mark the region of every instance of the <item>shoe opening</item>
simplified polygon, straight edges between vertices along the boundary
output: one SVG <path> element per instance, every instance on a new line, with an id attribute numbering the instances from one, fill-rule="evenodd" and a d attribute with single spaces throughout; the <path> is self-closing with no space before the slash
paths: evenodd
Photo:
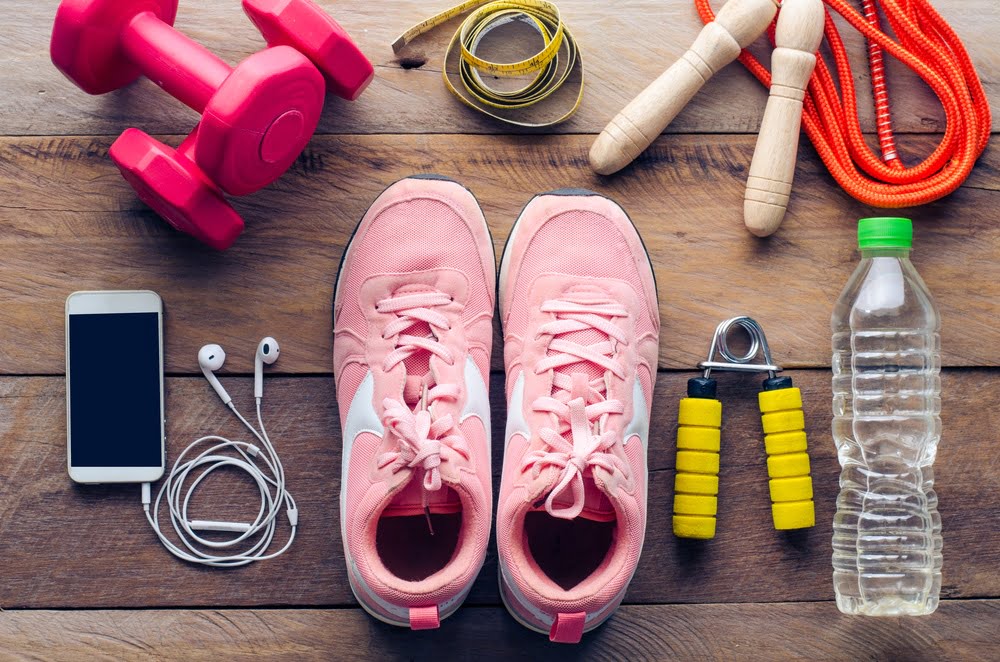
<path id="1" fill-rule="evenodd" d="M 526 513 L 524 527 L 528 550 L 541 570 L 555 583 L 565 590 L 570 590 L 594 574 L 611 551 L 616 534 L 617 520 L 597 521 L 581 517 L 566 519 L 554 517 L 544 510 Z"/>
<path id="2" fill-rule="evenodd" d="M 421 581 L 442 570 L 455 555 L 462 526 L 462 515 L 459 497 L 451 488 L 444 488 L 442 492 L 447 491 L 442 502 L 421 510 L 399 504 L 391 504 L 381 516 L 376 528 L 376 550 L 385 568 L 400 579 L 407 581 Z"/>

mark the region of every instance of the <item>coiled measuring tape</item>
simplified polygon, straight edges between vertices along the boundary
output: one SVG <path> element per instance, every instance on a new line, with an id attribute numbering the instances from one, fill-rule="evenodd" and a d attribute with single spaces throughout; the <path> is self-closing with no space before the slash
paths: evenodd
<path id="1" fill-rule="evenodd" d="M 505 123 L 525 127 L 545 127 L 563 122 L 574 114 L 583 100 L 584 78 L 582 58 L 572 34 L 562 21 L 556 4 L 542 0 L 501 0 L 489 2 L 471 0 L 459 4 L 413 26 L 394 41 L 392 47 L 396 55 L 415 38 L 472 9 L 478 7 L 467 17 L 453 37 L 446 50 L 442 66 L 442 74 L 446 87 L 464 104 Z M 516 21 L 524 22 L 542 36 L 543 48 L 529 58 L 514 63 L 495 63 L 479 57 L 476 52 L 488 33 Z M 553 96 L 579 69 L 579 88 L 575 100 L 570 108 L 555 118 L 537 122 L 513 118 L 509 114 L 538 104 Z M 537 72 L 534 78 L 518 89 L 507 91 L 494 89 L 483 78 L 482 73 L 500 77 L 516 77 Z M 449 63 L 457 46 L 459 51 L 457 74 L 449 72 Z M 462 89 L 453 84 L 452 77 L 457 75 Z"/>

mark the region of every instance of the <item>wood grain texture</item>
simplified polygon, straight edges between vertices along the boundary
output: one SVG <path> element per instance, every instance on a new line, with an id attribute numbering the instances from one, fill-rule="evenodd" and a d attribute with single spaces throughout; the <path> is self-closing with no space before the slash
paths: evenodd
<path id="1" fill-rule="evenodd" d="M 179 562 L 161 548 L 142 515 L 138 486 L 76 486 L 66 477 L 64 379 L 52 377 L 0 378 L 0 457 L 5 459 L 0 487 L 0 557 L 3 561 L 0 601 L 1 608 L 69 608 L 353 605 L 344 563 L 337 516 L 341 440 L 331 377 L 270 378 L 265 383 L 265 422 L 285 465 L 289 487 L 300 507 L 301 529 L 293 548 L 280 559 L 230 571 L 195 568 Z M 655 395 L 649 455 L 650 477 L 647 537 L 640 565 L 626 597 L 628 603 L 685 603 L 815 601 L 832 599 L 831 538 L 839 471 L 830 432 L 829 372 L 790 371 L 803 393 L 816 498 L 817 527 L 787 534 L 772 529 L 763 443 L 756 400 L 759 379 L 726 374 L 719 382 L 724 411 L 717 539 L 705 542 L 675 539 L 671 531 L 677 403 L 689 373 L 659 373 Z M 995 369 L 946 370 L 943 377 L 943 439 L 935 469 L 945 539 L 943 598 L 1000 597 L 1000 533 L 995 524 L 995 501 L 986 495 L 1000 494 L 1000 463 L 994 450 L 1000 421 L 991 384 L 1000 377 Z M 169 378 L 168 383 L 168 448 L 171 459 L 195 437 L 213 432 L 243 439 L 246 435 L 201 378 Z M 249 483 L 221 476 L 207 480 L 193 517 L 218 519 L 240 519 L 240 504 L 256 498 Z M 491 545 L 488 558 L 468 602 L 473 605 L 499 605 L 495 546 Z M 502 439 L 505 416 L 500 375 L 492 379 L 493 439 Z M 252 378 L 229 378 L 222 381 L 244 412 L 252 399 Z M 499 472 L 502 444 L 494 444 L 494 470 Z"/>
<path id="2" fill-rule="evenodd" d="M 447 659 L 734 660 L 961 660 L 968 662 L 995 660 L 1000 638 L 995 626 L 1000 617 L 1000 600 L 980 601 L 944 601 L 934 617 L 903 619 L 849 617 L 839 614 L 832 603 L 787 604 L 624 606 L 601 628 L 586 636 L 578 647 L 548 643 L 547 638 L 522 628 L 499 607 L 461 609 L 438 630 L 414 633 L 377 622 L 358 610 L 262 610 L 7 612 L 0 614 L 0 647 L 6 660 L 142 660 L 151 659 L 205 660 L 258 658 L 298 660 L 413 659 Z"/>
<path id="3" fill-rule="evenodd" d="M 778 362 L 799 369 L 829 365 L 829 311 L 855 263 L 853 221 L 872 212 L 843 194 L 803 139 L 788 218 L 770 241 L 752 240 L 743 228 L 740 206 L 756 137 L 760 125 L 767 93 L 739 64 L 721 70 L 668 127 L 666 134 L 617 178 L 597 177 L 586 162 L 593 135 L 689 46 L 702 28 L 691 0 L 557 0 L 583 51 L 588 83 L 581 111 L 549 136 L 471 135 L 521 133 L 462 107 L 441 84 L 440 58 L 456 22 L 420 39 L 402 54 L 418 67 L 405 70 L 388 45 L 401 31 L 452 0 L 318 0 L 355 38 L 376 66 L 376 80 L 356 103 L 329 97 L 316 138 L 286 175 L 263 192 L 233 201 L 249 228 L 233 249 L 218 255 L 175 233 L 139 202 L 106 155 L 113 138 L 133 125 L 176 145 L 198 116 L 146 80 L 104 97 L 88 97 L 51 66 L 48 43 L 57 0 L 7 0 L 0 42 L 0 163 L 0 506 L 0 659 L 277 659 L 548 658 L 624 659 L 995 660 L 1000 646 L 1000 538 L 995 505 L 1000 486 L 997 452 L 1000 315 L 1000 156 L 988 150 L 962 189 L 944 201 L 916 210 L 917 265 L 943 311 L 943 372 L 943 441 L 935 468 L 944 528 L 944 600 L 933 618 L 903 619 L 844 618 L 832 603 L 830 542 L 839 470 L 830 434 L 829 371 L 790 370 L 805 399 L 818 526 L 789 534 L 772 530 L 755 378 L 726 375 L 721 382 L 724 417 L 718 537 L 708 542 L 676 540 L 670 526 L 677 402 L 691 373 L 659 373 L 650 444 L 649 524 L 642 560 L 620 612 L 577 647 L 557 647 L 514 622 L 499 605 L 495 544 L 467 604 L 437 632 L 413 633 L 377 622 L 357 607 L 347 582 L 337 515 L 341 438 L 330 368 L 332 283 L 346 242 L 362 213 L 386 185 L 413 172 L 433 171 L 458 178 L 480 198 L 498 254 L 520 208 L 538 191 L 585 185 L 620 201 L 641 230 L 658 275 L 662 323 L 660 368 L 689 369 L 704 355 L 711 332 L 722 318 L 747 312 L 763 323 Z M 166 302 L 169 448 L 171 459 L 195 437 L 208 433 L 248 436 L 197 374 L 196 349 L 206 342 L 221 342 L 230 354 L 222 380 L 240 406 L 251 404 L 251 361 L 258 338 L 270 333 L 282 341 L 283 357 L 265 386 L 265 421 L 280 452 L 302 515 L 299 537 L 286 557 L 229 572 L 190 567 L 163 551 L 143 517 L 137 486 L 76 487 L 66 473 L 62 302 L 74 289 L 158 289 Z M 264 45 L 237 2 L 181 1 L 177 25 L 232 64 Z M 1000 107 L 997 0 L 934 0 L 934 5 L 965 41 L 994 107 Z M 941 134 L 944 114 L 930 90 L 891 57 L 888 66 L 894 126 L 902 134 Z M 194 514 L 237 519 L 256 494 L 248 480 L 222 475 L 207 481 Z M 864 131 L 875 128 L 864 42 L 845 28 Z M 929 154 L 941 135 L 900 135 L 900 148 L 907 163 Z M 494 440 L 503 435 L 502 375 L 492 375 Z M 751 49 L 768 63 L 768 49 L 760 41 Z"/>
<path id="4" fill-rule="evenodd" d="M 440 63 L 447 41 L 458 24 L 451 23 L 417 40 L 402 54 L 428 64 L 405 71 L 388 46 L 404 29 L 453 3 L 446 0 L 396 0 L 374 4 L 366 0 L 320 0 L 375 64 L 377 79 L 355 104 L 330 97 L 319 131 L 327 133 L 506 133 L 513 130 L 465 108 L 447 92 L 441 80 Z M 0 119 L 0 133 L 12 135 L 115 135 L 133 125 L 151 133 L 188 133 L 198 116 L 145 81 L 106 97 L 89 97 L 57 72 L 48 56 L 48 44 L 57 0 L 9 0 L 5 3 L 5 28 L 0 35 Z M 611 4 L 589 0 L 559 0 L 558 5 L 580 45 L 588 74 L 584 104 L 575 118 L 553 130 L 568 133 L 598 133 L 610 119 L 689 47 L 702 27 L 692 1 L 628 0 Z M 675 133 L 744 133 L 758 130 L 767 93 L 741 66 L 733 64 L 718 74 L 667 129 Z M 263 40 L 244 15 L 238 2 L 185 2 L 180 4 L 177 26 L 233 64 L 264 46 Z M 933 4 L 965 41 L 995 108 L 1000 104 L 1000 52 L 992 44 L 1000 26 L 994 0 L 938 0 Z M 933 94 L 904 66 L 889 57 L 888 64 L 895 127 L 902 132 L 943 131 L 943 112 Z M 863 40 L 852 28 L 841 27 L 853 62 L 863 128 L 875 131 L 870 81 Z M 768 47 L 754 49 L 767 62 Z"/>
<path id="5" fill-rule="evenodd" d="M 5 341 L 0 349 L 0 374 L 59 374 L 63 372 L 64 299 L 78 289 L 154 289 L 166 303 L 166 359 L 169 372 L 197 373 L 196 350 L 206 342 L 220 342 L 229 352 L 228 372 L 251 372 L 253 349 L 264 334 L 279 338 L 284 350 L 278 370 L 287 373 L 328 373 L 331 369 L 331 300 L 335 275 L 347 239 L 368 206 L 389 183 L 415 172 L 434 171 L 457 178 L 478 196 L 492 230 L 497 256 L 521 207 L 537 192 L 570 186 L 586 186 L 617 199 L 632 216 L 644 239 L 658 277 L 662 328 L 660 367 L 691 368 L 704 358 L 715 324 L 731 315 L 750 314 L 763 325 L 778 363 L 790 367 L 828 366 L 830 361 L 829 316 L 837 296 L 857 262 L 855 221 L 873 212 L 840 192 L 809 147 L 803 149 L 797 170 L 797 184 L 782 231 L 765 241 L 750 237 L 743 226 L 740 207 L 755 141 L 753 136 L 663 137 L 622 176 L 611 178 L 594 176 L 586 162 L 589 136 L 493 137 L 440 135 L 317 137 L 289 173 L 269 189 L 233 201 L 249 227 L 232 249 L 219 254 L 172 230 L 139 201 L 107 157 L 109 138 L 0 138 L 0 281 L 5 289 L 0 315 Z M 950 366 L 999 366 L 1000 248 L 1000 152 L 989 149 L 964 187 L 942 202 L 902 212 L 916 218 L 915 263 L 941 306 L 943 363 Z M 934 138 L 918 137 L 921 146 L 929 147 Z M 494 366 L 500 369 L 498 342 Z"/>

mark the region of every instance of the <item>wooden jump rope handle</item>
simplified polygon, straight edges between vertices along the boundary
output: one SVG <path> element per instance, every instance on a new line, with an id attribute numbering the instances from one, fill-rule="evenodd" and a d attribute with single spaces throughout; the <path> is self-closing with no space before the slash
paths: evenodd
<path id="1" fill-rule="evenodd" d="M 627 165 L 646 149 L 703 86 L 717 71 L 737 58 L 741 50 L 761 35 L 773 19 L 777 11 L 776 0 L 730 0 L 722 8 L 714 21 L 705 25 L 689 50 L 633 100 L 608 124 L 592 146 L 590 153 L 590 163 L 597 173 L 607 175 L 616 172 Z"/>
<path id="2" fill-rule="evenodd" d="M 749 173 L 745 195 L 744 210 L 745 225 L 752 234 L 763 237 L 775 232 L 783 220 L 791 191 L 796 162 L 805 92 L 816 63 L 816 56 L 823 34 L 825 12 L 822 0 L 784 0 L 778 19 L 775 36 L 776 47 L 771 57 L 772 79 L 769 96 Z"/>

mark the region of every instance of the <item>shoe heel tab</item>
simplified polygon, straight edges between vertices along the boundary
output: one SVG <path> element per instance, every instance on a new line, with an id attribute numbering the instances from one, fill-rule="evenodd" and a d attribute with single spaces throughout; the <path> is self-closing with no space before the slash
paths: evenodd
<path id="1" fill-rule="evenodd" d="M 436 629 L 440 627 L 440 619 L 437 605 L 422 607 L 413 607 L 409 609 L 409 616 L 410 628 L 413 630 L 423 630 Z"/>
<path id="2" fill-rule="evenodd" d="M 550 642 L 573 644 L 581 642 L 586 619 L 586 612 L 577 612 L 575 613 L 558 613 L 554 620 L 549 635 Z"/>

